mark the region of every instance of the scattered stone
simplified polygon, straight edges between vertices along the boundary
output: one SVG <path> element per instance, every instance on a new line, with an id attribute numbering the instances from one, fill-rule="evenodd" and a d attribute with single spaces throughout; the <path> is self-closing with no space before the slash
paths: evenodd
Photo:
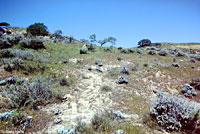
<path id="1" fill-rule="evenodd" d="M 127 84 L 128 82 L 128 78 L 126 76 L 122 75 L 121 76 L 120 75 L 116 81 L 116 83 L 121 84 Z"/>
<path id="2" fill-rule="evenodd" d="M 69 59 L 66 59 L 62 60 L 62 63 L 64 64 L 69 63 Z"/>
<path id="3" fill-rule="evenodd" d="M 154 61 L 158 61 L 158 59 L 157 58 L 153 58 Z"/>
<path id="4" fill-rule="evenodd" d="M 1 82 L 0 80 L 0 85 L 6 85 L 6 80 L 2 80 Z"/>
<path id="5" fill-rule="evenodd" d="M 96 70 L 99 72 L 103 72 L 103 70 L 98 66 L 96 66 Z"/>
<path id="6" fill-rule="evenodd" d="M 182 92 L 186 97 L 190 97 L 198 95 L 197 94 L 197 93 L 193 87 L 188 84 L 184 84 L 184 89 L 183 87 Z"/>
<path id="7" fill-rule="evenodd" d="M 18 78 L 17 76 L 14 76 L 7 78 L 4 80 L 0 81 L 0 85 L 6 85 L 8 82 L 8 84 L 12 84 L 17 83 L 15 82 L 19 79 Z"/>
<path id="8" fill-rule="evenodd" d="M 89 66 L 87 67 L 90 72 L 92 70 L 92 66 L 91 65 L 87 65 Z"/>
<path id="9" fill-rule="evenodd" d="M 33 117 L 31 116 L 27 116 L 27 120 L 30 121 L 32 121 Z"/>
<path id="10" fill-rule="evenodd" d="M 14 111 L 15 110 L 8 112 L 0 113 L 0 120 L 7 119 L 11 117 Z"/>
<path id="11" fill-rule="evenodd" d="M 130 72 L 128 67 L 124 66 L 123 65 L 120 69 L 120 73 L 125 74 L 127 74 L 128 76 L 129 72 Z"/>
<path id="12" fill-rule="evenodd" d="M 124 134 L 124 130 L 120 130 L 120 129 L 116 131 L 116 134 Z"/>
<path id="13" fill-rule="evenodd" d="M 68 130 L 63 127 L 59 128 L 57 132 L 59 133 L 57 134 L 68 134 Z"/>
<path id="14" fill-rule="evenodd" d="M 61 120 L 63 119 L 56 118 L 55 120 L 54 118 L 54 123 L 57 124 L 58 124 L 63 121 Z"/>
<path id="15" fill-rule="evenodd" d="M 180 67 L 180 64 L 178 63 L 172 63 L 172 66 L 175 67 Z"/>
<path id="16" fill-rule="evenodd" d="M 125 116 L 121 111 L 117 110 L 118 111 L 114 111 L 113 114 L 117 117 L 123 119 L 125 118 Z"/>
<path id="17" fill-rule="evenodd" d="M 103 66 L 103 64 L 100 60 L 97 64 L 99 67 Z"/>
<path id="18" fill-rule="evenodd" d="M 61 113 L 62 112 L 58 109 L 54 109 L 56 110 L 53 110 L 54 115 L 57 115 Z"/>

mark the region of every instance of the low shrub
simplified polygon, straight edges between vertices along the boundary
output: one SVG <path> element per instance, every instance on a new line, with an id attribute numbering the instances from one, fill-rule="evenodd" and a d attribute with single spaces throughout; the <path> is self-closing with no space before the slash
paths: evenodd
<path id="1" fill-rule="evenodd" d="M 159 53 L 157 53 L 161 56 L 167 56 L 168 54 L 168 50 L 166 49 L 161 49 Z"/>
<path id="2" fill-rule="evenodd" d="M 0 39 L 0 49 L 11 48 L 13 46 L 7 39 L 1 38 Z"/>
<path id="3" fill-rule="evenodd" d="M 45 104 L 46 104 L 54 100 L 56 97 L 53 93 L 52 91 L 53 85 L 46 79 L 42 77 L 37 77 L 32 80 L 34 82 L 31 82 L 31 80 L 23 79 L 19 79 L 16 83 L 16 84 L 7 85 L 3 91 L 3 95 L 9 98 L 11 101 L 9 105 L 10 106 L 13 108 L 19 108 L 21 107 L 30 105 L 33 109 L 36 109 L 38 105 Z"/>
<path id="4" fill-rule="evenodd" d="M 24 59 L 32 59 L 34 55 L 33 55 L 32 51 L 23 50 L 17 49 L 2 49 L 4 50 L 0 50 L 0 58 L 10 58 L 14 57 Z"/>
<path id="5" fill-rule="evenodd" d="M 102 85 L 100 88 L 101 91 L 107 91 L 105 92 L 110 91 L 113 89 L 111 86 L 106 85 Z"/>
<path id="6" fill-rule="evenodd" d="M 45 47 L 42 41 L 38 39 L 26 39 L 28 40 L 24 40 L 20 42 L 20 46 L 24 48 L 28 48 L 37 50 L 40 49 L 45 49 Z"/>
<path id="7" fill-rule="evenodd" d="M 166 93 L 162 92 L 158 90 L 154 90 L 155 93 L 157 93 L 157 97 L 151 102 L 150 114 L 157 122 L 160 125 L 168 130 L 174 130 L 179 131 L 177 130 L 182 130 L 199 131 L 200 123 L 199 117 L 199 113 L 200 109 L 198 104 L 195 102 L 190 101 L 184 98 L 182 98 L 176 97 Z"/>
<path id="8" fill-rule="evenodd" d="M 88 50 L 87 48 L 81 48 L 80 50 L 80 54 L 87 54 Z"/>

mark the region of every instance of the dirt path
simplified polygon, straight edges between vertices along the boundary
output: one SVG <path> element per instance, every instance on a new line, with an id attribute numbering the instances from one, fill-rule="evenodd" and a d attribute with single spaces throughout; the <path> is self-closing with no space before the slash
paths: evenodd
<path id="1" fill-rule="evenodd" d="M 90 72 L 91 71 L 85 70 L 79 70 L 82 75 L 84 75 L 84 78 L 79 78 L 78 83 L 76 87 L 76 89 L 72 95 L 68 94 L 67 97 L 67 101 L 64 102 L 60 104 L 55 104 L 49 105 L 42 109 L 45 111 L 52 114 L 53 110 L 58 109 L 62 112 L 61 114 L 57 115 L 55 115 L 55 118 L 59 118 L 62 119 L 62 123 L 56 124 L 52 122 L 50 122 L 46 131 L 48 133 L 55 133 L 58 129 L 59 128 L 63 126 L 66 128 L 68 128 L 75 124 L 79 121 L 77 120 L 81 120 L 87 123 L 90 123 L 91 119 L 94 115 L 94 114 L 102 112 L 106 110 L 111 109 L 115 104 L 111 99 L 112 93 L 110 92 L 102 92 L 100 89 L 101 86 L 105 84 L 110 86 L 114 88 L 112 89 L 117 89 L 114 81 L 103 77 L 103 73 L 97 72 L 95 70 Z"/>

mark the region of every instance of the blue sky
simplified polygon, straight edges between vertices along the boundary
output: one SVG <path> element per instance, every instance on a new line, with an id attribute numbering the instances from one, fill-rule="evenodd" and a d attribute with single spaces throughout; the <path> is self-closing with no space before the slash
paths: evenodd
<path id="1" fill-rule="evenodd" d="M 105 37 L 112 36 L 117 38 L 117 46 L 129 47 L 136 46 L 138 41 L 142 39 L 147 38 L 154 42 L 200 42 L 200 0 L 0 0 L 1 7 L 0 10 L 0 21 L 5 21 L 9 23 L 13 26 L 27 27 L 36 22 L 43 22 L 48 28 L 51 33 L 58 29 L 62 30 L 64 35 L 72 36 L 78 39 L 88 39 L 89 35 L 95 33 L 98 40 L 104 39 Z"/>

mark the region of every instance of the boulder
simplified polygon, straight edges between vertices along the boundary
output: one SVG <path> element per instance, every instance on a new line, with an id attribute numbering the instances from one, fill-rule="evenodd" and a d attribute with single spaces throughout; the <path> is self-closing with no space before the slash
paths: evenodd
<path id="1" fill-rule="evenodd" d="M 129 72 L 130 72 L 128 67 L 124 66 L 123 65 L 120 69 L 120 73 L 125 74 L 127 74 L 128 76 Z"/>
<path id="2" fill-rule="evenodd" d="M 183 92 L 184 96 L 189 97 L 196 96 L 197 94 L 197 93 L 194 88 L 190 85 L 188 84 L 184 84 L 184 88 L 182 90 L 182 94 Z"/>
<path id="3" fill-rule="evenodd" d="M 172 65 L 170 66 L 176 67 L 180 67 L 180 64 L 178 63 L 172 63 Z"/>
<path id="4" fill-rule="evenodd" d="M 121 76 L 120 75 L 116 81 L 117 84 L 127 84 L 128 82 L 128 78 L 126 76 L 122 75 Z"/>
<path id="5" fill-rule="evenodd" d="M 124 130 L 119 129 L 119 130 L 116 131 L 116 134 L 124 134 Z"/>
<path id="6" fill-rule="evenodd" d="M 96 66 L 96 71 L 100 72 L 104 72 L 103 71 L 99 66 Z"/>

